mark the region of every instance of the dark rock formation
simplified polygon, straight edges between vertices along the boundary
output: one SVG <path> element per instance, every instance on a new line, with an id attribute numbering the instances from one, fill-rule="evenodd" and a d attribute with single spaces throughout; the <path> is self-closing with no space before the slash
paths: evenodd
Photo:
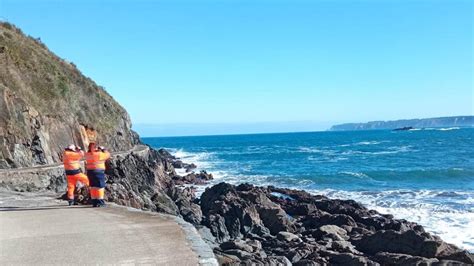
<path id="1" fill-rule="evenodd" d="M 173 179 L 177 185 L 188 184 L 203 185 L 207 183 L 208 181 L 213 179 L 213 176 L 205 171 L 200 171 L 202 172 L 195 174 L 197 173 L 192 172 L 184 176 L 176 175 L 173 176 Z"/>
<path id="2" fill-rule="evenodd" d="M 354 201 L 329 199 L 323 196 L 314 196 L 303 191 L 284 189 L 272 187 L 265 188 L 244 184 L 237 186 L 221 183 L 206 189 L 201 198 L 200 203 L 203 214 L 202 224 L 209 227 L 216 243 L 215 252 L 222 264 L 265 264 L 280 263 L 284 265 L 319 265 L 323 264 L 340 265 L 391 265 L 466 264 L 474 263 L 473 255 L 441 240 L 437 237 L 425 232 L 420 225 L 391 217 L 366 208 Z"/>

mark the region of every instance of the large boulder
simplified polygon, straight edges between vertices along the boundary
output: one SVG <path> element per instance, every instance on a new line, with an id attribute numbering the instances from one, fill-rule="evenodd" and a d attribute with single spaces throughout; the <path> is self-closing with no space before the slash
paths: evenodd
<path id="1" fill-rule="evenodd" d="M 281 207 L 271 201 L 261 189 L 251 186 L 243 185 L 236 187 L 225 183 L 221 183 L 205 190 L 201 197 L 200 203 L 203 213 L 207 218 L 206 223 L 211 226 L 211 231 L 213 230 L 217 233 L 216 237 L 224 239 L 236 239 L 251 233 L 259 235 L 273 234 L 274 235 L 281 231 L 292 231 L 293 229 L 291 220 Z M 222 238 L 222 232 L 227 232 L 229 235 Z M 216 217 L 222 217 L 223 223 Z M 225 227 L 217 230 L 220 225 Z"/>
<path id="2" fill-rule="evenodd" d="M 371 255 L 374 255 L 380 252 L 398 253 L 430 258 L 457 260 L 462 262 L 474 264 L 474 256 L 471 254 L 443 241 L 437 237 L 431 235 L 427 233 L 419 233 L 413 230 L 402 232 L 398 232 L 394 230 L 381 230 L 373 234 L 364 236 L 359 240 L 353 241 L 357 249 Z"/>

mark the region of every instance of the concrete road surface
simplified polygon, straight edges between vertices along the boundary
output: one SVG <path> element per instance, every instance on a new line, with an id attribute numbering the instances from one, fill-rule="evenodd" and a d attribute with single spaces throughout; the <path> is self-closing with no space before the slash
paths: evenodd
<path id="1" fill-rule="evenodd" d="M 198 265 L 199 257 L 192 249 L 181 226 L 171 217 L 138 211 L 130 211 L 123 207 L 111 206 L 104 208 L 93 208 L 84 206 L 68 207 L 64 202 L 60 202 L 47 196 L 35 195 L 29 197 L 15 195 L 7 197 L 0 197 L 0 265 L 17 264 L 138 264 L 181 265 Z"/>

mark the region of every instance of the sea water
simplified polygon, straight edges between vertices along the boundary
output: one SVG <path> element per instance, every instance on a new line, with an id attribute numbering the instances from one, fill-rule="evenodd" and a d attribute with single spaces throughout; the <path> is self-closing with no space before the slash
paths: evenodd
<path id="1" fill-rule="evenodd" d="M 325 195 L 331 198 L 354 199 L 379 212 L 392 214 L 397 218 L 416 222 L 424 226 L 427 231 L 437 234 L 444 240 L 474 252 L 474 128 L 434 128 L 430 129 L 403 131 L 391 131 L 387 130 L 373 131 L 329 132 L 270 134 L 186 137 L 144 138 L 144 142 L 156 148 L 166 148 L 185 162 L 198 164 L 199 170 L 206 170 L 214 175 L 213 183 L 225 181 L 234 184 L 246 182 L 258 185 L 270 185 L 307 190 L 312 193 Z"/>

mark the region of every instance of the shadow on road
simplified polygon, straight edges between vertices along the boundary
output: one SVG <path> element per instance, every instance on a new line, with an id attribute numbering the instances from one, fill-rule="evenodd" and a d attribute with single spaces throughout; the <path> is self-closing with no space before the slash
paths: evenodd
<path id="1" fill-rule="evenodd" d="M 88 206 L 85 205 L 81 206 L 48 206 L 28 207 L 12 207 L 10 206 L 0 207 L 0 212 L 20 211 L 37 211 L 46 210 L 65 209 L 72 210 L 80 208 L 80 209 L 85 208 L 92 208 L 92 206 Z"/>

